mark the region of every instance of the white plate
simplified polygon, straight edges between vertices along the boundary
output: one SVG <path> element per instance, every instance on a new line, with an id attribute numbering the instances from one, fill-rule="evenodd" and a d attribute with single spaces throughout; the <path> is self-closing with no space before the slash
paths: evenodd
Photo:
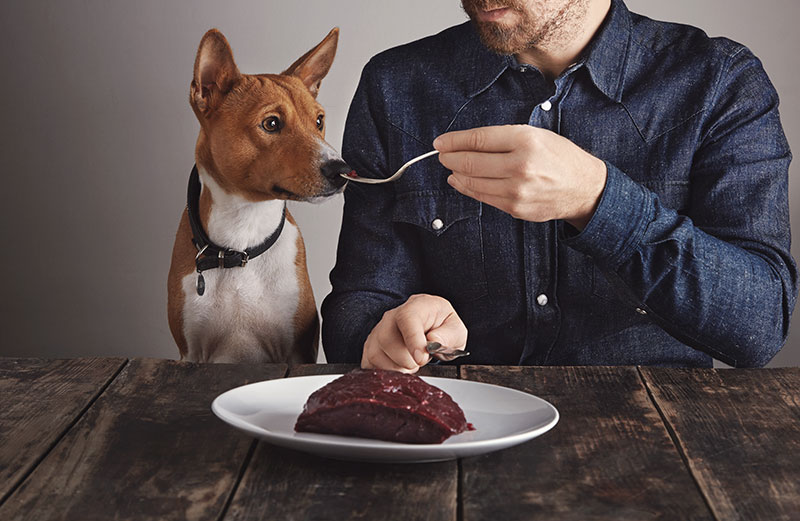
<path id="1" fill-rule="evenodd" d="M 212 410 L 220 419 L 245 432 L 273 444 L 336 459 L 387 462 L 425 462 L 446 460 L 477 455 L 506 448 L 534 438 L 550 430 L 558 422 L 559 414 L 555 407 L 543 399 L 527 393 L 499 386 L 471 381 L 432 377 L 421 377 L 424 381 L 445 391 L 462 407 L 468 422 L 472 423 L 476 430 L 452 436 L 441 444 L 409 444 L 334 435 L 294 432 L 295 422 L 310 394 L 341 375 L 336 374 L 286 378 L 250 384 L 227 391 L 216 398 L 212 404 Z"/>

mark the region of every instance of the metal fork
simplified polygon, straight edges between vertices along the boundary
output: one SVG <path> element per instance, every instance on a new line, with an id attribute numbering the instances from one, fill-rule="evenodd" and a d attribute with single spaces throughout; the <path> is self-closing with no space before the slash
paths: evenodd
<path id="1" fill-rule="evenodd" d="M 339 174 L 344 178 L 351 181 L 368 184 L 380 184 L 390 182 L 395 180 L 402 176 L 408 168 L 415 163 L 421 160 L 439 153 L 438 149 L 432 151 L 411 159 L 402 166 L 392 175 L 386 178 L 367 178 L 358 176 L 354 171 L 347 174 Z"/>
<path id="2" fill-rule="evenodd" d="M 428 342 L 426 346 L 426 351 L 435 358 L 442 361 L 451 361 L 458 358 L 471 354 L 465 350 L 453 349 L 449 347 L 442 346 L 439 342 Z"/>

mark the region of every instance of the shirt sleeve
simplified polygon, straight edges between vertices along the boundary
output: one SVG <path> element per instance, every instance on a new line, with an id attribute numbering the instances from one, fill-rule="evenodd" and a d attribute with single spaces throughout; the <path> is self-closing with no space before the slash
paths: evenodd
<path id="1" fill-rule="evenodd" d="M 647 313 L 650 318 L 677 339 L 735 367 L 763 367 L 780 349 L 788 336 L 789 321 L 797 293 L 797 268 L 791 254 L 787 171 L 792 157 L 779 119 L 777 94 L 758 59 L 743 47 L 731 57 L 717 88 L 703 139 L 694 156 L 690 178 L 691 204 L 686 216 L 664 206 L 657 196 L 609 163 L 607 183 L 596 212 L 582 233 L 570 235 L 568 225 L 561 223 L 561 238 L 570 246 L 592 257 L 622 298 Z"/>
<path id="2" fill-rule="evenodd" d="M 385 312 L 403 303 L 411 295 L 421 291 L 419 247 L 411 233 L 393 224 L 395 194 L 392 185 L 366 185 L 350 182 L 344 192 L 344 210 L 335 266 L 330 275 L 332 290 L 321 305 L 323 350 L 329 363 L 360 363 L 364 341 Z M 388 177 L 390 168 L 388 157 L 388 133 L 392 129 L 385 123 L 384 94 L 369 63 L 364 70 L 348 114 L 343 140 L 342 153 L 344 160 L 360 175 L 366 177 Z"/>

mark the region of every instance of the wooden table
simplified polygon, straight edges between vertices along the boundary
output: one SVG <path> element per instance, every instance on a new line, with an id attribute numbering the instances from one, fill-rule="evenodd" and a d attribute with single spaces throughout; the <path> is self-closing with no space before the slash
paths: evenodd
<path id="1" fill-rule="evenodd" d="M 302 375 L 345 372 L 354 366 L 204 365 L 149 359 L 96 358 L 64 360 L 0 359 L 0 520 L 94 519 L 327 520 L 627 520 L 800 519 L 800 368 L 757 370 L 694 370 L 623 367 L 430 367 L 423 374 L 490 382 L 533 393 L 553 403 L 561 413 L 560 423 L 544 436 L 503 451 L 457 461 L 423 464 L 374 464 L 333 461 L 255 441 L 218 420 L 209 410 L 212 399 L 230 388 L 256 381 Z"/>

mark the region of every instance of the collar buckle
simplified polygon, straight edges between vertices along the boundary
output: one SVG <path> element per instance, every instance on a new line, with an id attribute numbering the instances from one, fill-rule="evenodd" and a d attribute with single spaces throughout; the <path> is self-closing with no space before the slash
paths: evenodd
<path id="1" fill-rule="evenodd" d="M 243 267 L 247 265 L 250 259 L 262 254 L 274 245 L 280 236 L 285 224 L 287 211 L 285 202 L 278 227 L 260 244 L 245 251 L 240 251 L 222 247 L 213 243 L 207 235 L 200 222 L 198 206 L 201 190 L 201 186 L 197 167 L 195 164 L 190 175 L 187 193 L 187 210 L 189 222 L 192 232 L 192 241 L 198 250 L 195 261 L 199 273 L 208 269 L 232 267 Z M 217 261 L 215 264 L 213 252 L 217 252 Z"/>

